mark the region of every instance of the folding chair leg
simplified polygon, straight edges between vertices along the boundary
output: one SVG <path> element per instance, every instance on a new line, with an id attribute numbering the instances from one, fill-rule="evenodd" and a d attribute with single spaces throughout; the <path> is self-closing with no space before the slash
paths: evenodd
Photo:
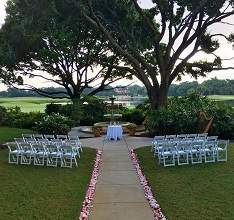
<path id="1" fill-rule="evenodd" d="M 9 152 L 8 159 L 8 163 L 13 164 L 18 164 L 19 162 L 19 156 L 18 155 L 10 154 Z"/>

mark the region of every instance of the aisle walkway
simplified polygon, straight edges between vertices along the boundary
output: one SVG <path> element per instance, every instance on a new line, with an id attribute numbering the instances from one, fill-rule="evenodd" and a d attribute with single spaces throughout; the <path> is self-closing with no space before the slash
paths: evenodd
<path id="1" fill-rule="evenodd" d="M 128 153 L 128 146 L 137 146 L 135 147 L 150 145 L 151 139 L 134 138 L 128 137 L 124 140 L 118 141 L 107 141 L 103 142 L 103 138 L 82 140 L 84 146 L 88 146 L 92 145 L 99 149 L 103 149 L 103 161 L 100 174 L 97 185 L 93 206 L 89 220 L 153 220 L 153 213 L 146 199 L 145 198 L 143 190 L 139 183 L 137 176 L 129 158 Z"/>

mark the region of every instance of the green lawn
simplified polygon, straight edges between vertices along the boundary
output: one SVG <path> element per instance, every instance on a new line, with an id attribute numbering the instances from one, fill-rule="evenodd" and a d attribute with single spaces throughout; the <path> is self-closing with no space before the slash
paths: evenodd
<path id="1" fill-rule="evenodd" d="M 229 154 L 228 162 L 224 163 L 202 164 L 198 165 L 178 166 L 170 168 L 166 168 L 158 165 L 158 161 L 153 157 L 150 151 L 150 147 L 146 147 L 136 150 L 140 162 L 146 176 L 149 181 L 156 198 L 159 202 L 164 213 L 169 220 L 234 220 L 234 144 L 232 144 L 229 149 L 228 156 Z"/>
<path id="2" fill-rule="evenodd" d="M 234 95 L 210 95 L 209 98 L 219 101 L 234 100 Z"/>
<path id="3" fill-rule="evenodd" d="M 7 163 L 8 155 L 7 149 L 0 151 L 0 219 L 3 220 L 60 220 L 73 220 L 78 219 L 87 188 L 87 184 L 89 183 L 96 153 L 94 149 L 85 148 L 80 160 L 77 168 L 70 169 L 68 168 L 54 168 L 18 165 L 11 165 Z"/>
<path id="4" fill-rule="evenodd" d="M 15 138 L 19 137 L 23 137 L 22 136 L 23 133 L 27 134 L 28 133 L 32 133 L 32 131 L 31 130 L 15 128 L 4 127 L 0 127 L 0 144 L 6 143 L 7 141 L 11 141 Z"/>
<path id="5" fill-rule="evenodd" d="M 32 111 L 44 112 L 46 105 L 50 103 L 68 103 L 68 99 L 53 99 L 41 97 L 18 97 L 14 98 L 0 98 L 0 105 L 4 106 L 5 107 L 13 107 L 17 106 L 20 107 L 23 112 L 34 112 Z"/>

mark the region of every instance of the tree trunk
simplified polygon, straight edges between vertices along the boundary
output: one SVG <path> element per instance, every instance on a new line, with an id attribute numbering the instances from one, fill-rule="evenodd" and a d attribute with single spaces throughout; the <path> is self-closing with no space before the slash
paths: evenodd
<path id="1" fill-rule="evenodd" d="M 81 103 L 80 97 L 76 98 L 73 98 L 72 101 L 73 105 L 71 117 L 74 122 L 75 126 L 79 126 L 80 125 L 80 121 L 82 116 L 82 112 Z"/>
<path id="2" fill-rule="evenodd" d="M 166 86 L 161 86 L 159 87 L 161 88 L 157 89 L 153 87 L 149 90 L 148 89 L 148 94 L 152 110 L 153 109 L 158 109 L 159 107 L 166 106 L 167 104 L 168 96 L 168 92 L 169 88 Z"/>

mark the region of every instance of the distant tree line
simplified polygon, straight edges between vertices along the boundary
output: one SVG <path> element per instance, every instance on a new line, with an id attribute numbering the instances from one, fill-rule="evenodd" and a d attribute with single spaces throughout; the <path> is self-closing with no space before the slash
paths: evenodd
<path id="1" fill-rule="evenodd" d="M 169 96 L 181 96 L 190 94 L 194 92 L 200 93 L 202 95 L 234 95 L 234 80 L 221 80 L 214 78 L 203 82 L 199 84 L 197 81 L 187 82 L 183 82 L 179 84 L 172 84 L 169 90 Z M 107 89 L 98 93 L 97 96 L 127 95 L 132 96 L 147 96 L 147 92 L 145 86 L 135 85 L 131 85 L 126 88 L 123 88 L 123 93 L 116 92 L 119 91 L 121 91 L 121 87 L 116 91 L 115 88 L 111 86 L 108 86 Z M 27 97 L 36 96 L 40 97 L 39 93 L 29 90 L 20 90 L 13 88 L 9 88 L 5 91 L 0 91 L 0 97 Z M 51 93 L 56 92 L 60 92 L 64 91 L 64 88 L 60 87 L 59 88 L 51 87 L 46 88 L 41 88 L 46 92 Z M 94 88 L 89 88 L 84 91 L 84 94 L 89 94 Z"/>
<path id="2" fill-rule="evenodd" d="M 184 82 L 177 85 L 176 84 L 172 84 L 169 90 L 169 95 L 172 96 L 181 96 L 190 94 L 193 92 L 197 92 L 201 94 L 202 95 L 234 95 L 234 80 L 219 80 L 216 78 L 212 78 L 214 79 L 207 80 L 200 84 L 196 81 L 190 82 Z"/>

